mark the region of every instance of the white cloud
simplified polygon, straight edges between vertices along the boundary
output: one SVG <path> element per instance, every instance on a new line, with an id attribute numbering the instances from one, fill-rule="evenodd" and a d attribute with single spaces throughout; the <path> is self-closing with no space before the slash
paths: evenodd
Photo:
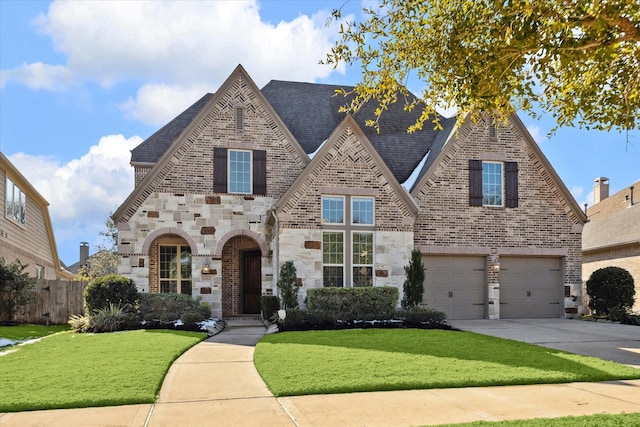
<path id="1" fill-rule="evenodd" d="M 534 140 L 537 144 L 540 144 L 548 140 L 548 137 L 545 135 L 543 130 L 538 126 L 534 125 L 529 125 L 531 126 L 527 126 L 527 129 L 530 134 Z"/>
<path id="2" fill-rule="evenodd" d="M 76 73 L 98 81 L 107 88 L 117 82 L 131 79 L 172 84 L 189 84 L 207 82 L 219 83 L 239 63 L 244 64 L 259 84 L 264 84 L 271 78 L 311 80 L 327 76 L 333 71 L 332 67 L 317 64 L 332 47 L 332 40 L 337 34 L 335 26 L 327 27 L 325 23 L 329 12 L 321 12 L 313 16 L 301 15 L 289 22 L 281 22 L 275 25 L 262 21 L 256 1 L 147 1 L 125 2 L 113 1 L 67 2 L 56 1 L 51 4 L 47 15 L 42 15 L 33 22 L 40 32 L 51 37 L 56 50 L 68 56 L 68 67 Z"/>
<path id="3" fill-rule="evenodd" d="M 189 87 L 172 86 L 166 85 L 148 84 L 142 86 L 138 91 L 135 99 L 130 98 L 119 106 L 124 111 L 127 118 L 134 119 L 150 125 L 162 126 L 172 119 L 179 113 L 183 111 L 209 91 L 205 85 L 200 85 Z"/>
<path id="4" fill-rule="evenodd" d="M 10 82 L 14 82 L 23 84 L 33 90 L 39 90 L 62 91 L 66 90 L 73 85 L 76 81 L 74 74 L 70 69 L 60 65 L 50 65 L 39 62 L 24 65 L 17 68 L 0 71 L 0 89 Z"/>
<path id="5" fill-rule="evenodd" d="M 261 20 L 258 1 L 98 1 L 87 2 L 53 1 L 46 14 L 42 14 L 31 22 L 40 33 L 51 38 L 55 49 L 67 57 L 66 65 L 31 64 L 2 72 L 2 85 L 9 81 L 19 82 L 32 89 L 51 90 L 65 90 L 74 82 L 95 81 L 107 89 L 121 82 L 146 82 L 139 88 L 137 97 L 124 100 L 121 106 L 127 117 L 149 124 L 161 125 L 206 93 L 215 91 L 237 65 L 242 64 L 260 88 L 271 79 L 303 81 L 316 81 L 336 71 L 330 66 L 318 64 L 329 52 L 338 34 L 339 21 L 326 26 L 330 11 L 320 11 L 312 16 L 300 15 L 290 21 L 284 21 L 274 24 Z M 336 70 L 343 75 L 346 67 L 342 63 Z"/>
<path id="6" fill-rule="evenodd" d="M 130 150 L 141 143 L 142 139 L 137 136 L 126 138 L 121 135 L 110 135 L 101 138 L 97 145 L 93 145 L 86 154 L 80 158 L 61 164 L 53 158 L 20 153 L 11 155 L 10 160 L 50 204 L 49 209 L 60 254 L 64 261 L 70 264 L 74 262 L 75 249 L 71 255 L 63 248 L 68 247 L 77 248 L 79 241 L 89 241 L 94 246 L 100 242 L 99 232 L 105 229 L 104 224 L 110 212 L 117 208 L 133 189 L 134 184 L 133 169 L 129 164 Z"/>

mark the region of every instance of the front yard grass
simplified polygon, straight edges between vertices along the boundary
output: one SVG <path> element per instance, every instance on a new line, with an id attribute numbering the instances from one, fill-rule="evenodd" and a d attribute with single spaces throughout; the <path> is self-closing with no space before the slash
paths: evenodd
<path id="1" fill-rule="evenodd" d="M 63 332 L 36 343 L 12 348 L 17 351 L 0 356 L 0 412 L 10 412 L 45 409 L 119 405 L 154 402 L 164 377 L 172 362 L 186 350 L 206 337 L 205 333 L 161 330 L 138 330 L 124 332 L 99 334 Z"/>
<path id="2" fill-rule="evenodd" d="M 495 422 L 482 421 L 459 424 L 450 424 L 440 425 L 436 427 L 577 427 L 636 427 L 640 425 L 640 413 L 631 413 L 629 414 L 600 414 L 588 416 L 573 416 L 556 418 L 552 419 L 544 418 Z"/>
<path id="3" fill-rule="evenodd" d="M 0 338 L 4 338 L 13 341 L 24 340 L 36 338 L 48 335 L 62 331 L 69 330 L 69 325 L 53 325 L 49 326 L 32 324 L 20 324 L 13 326 L 0 326 Z"/>
<path id="4" fill-rule="evenodd" d="M 256 347 L 254 359 L 258 371 L 274 395 L 283 396 L 416 389 L 578 382 L 590 382 L 640 378 L 640 370 L 612 362 L 514 341 L 465 332 L 413 329 L 364 329 L 358 330 L 287 332 L 265 336 Z"/>

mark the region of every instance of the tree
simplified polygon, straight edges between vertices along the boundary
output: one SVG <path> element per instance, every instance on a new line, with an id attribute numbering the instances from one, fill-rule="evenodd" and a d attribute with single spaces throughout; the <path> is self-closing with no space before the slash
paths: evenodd
<path id="1" fill-rule="evenodd" d="M 105 229 L 99 232 L 99 233 L 107 243 L 98 245 L 97 246 L 98 251 L 87 260 L 86 264 L 78 269 L 78 274 L 86 278 L 90 281 L 108 275 L 117 274 L 117 268 L 118 258 L 117 251 L 118 231 L 116 227 L 111 212 L 105 223 Z"/>
<path id="2" fill-rule="evenodd" d="M 0 322 L 9 322 L 13 321 L 16 313 L 31 300 L 32 296 L 31 291 L 34 289 L 36 280 L 30 277 L 28 273 L 24 271 L 28 265 L 22 265 L 19 259 L 10 264 L 6 264 L 5 259 L 0 256 Z"/>
<path id="3" fill-rule="evenodd" d="M 631 130 L 640 125 L 640 3 L 636 0 L 557 0 L 535 1 L 446 0 L 442 1 L 410 0 L 380 0 L 378 8 L 364 8 L 366 20 L 341 25 L 341 37 L 324 61 L 335 66 L 341 63 L 362 65 L 362 80 L 355 87 L 352 101 L 344 109 L 356 112 L 364 103 L 374 100 L 380 104 L 368 125 L 374 125 L 390 104 L 404 98 L 405 109 L 422 108 L 422 115 L 409 131 L 420 129 L 427 120 L 440 127 L 435 107 L 457 106 L 459 113 L 470 113 L 475 120 L 483 110 L 503 119 L 516 110 L 523 110 L 536 117 L 535 106 L 552 114 L 558 126 L 579 126 L 584 128 Z M 410 99 L 405 88 L 409 78 L 416 78 L 427 84 L 418 99 Z M 333 17 L 341 18 L 341 10 L 334 10 Z"/>
<path id="4" fill-rule="evenodd" d="M 617 267 L 611 266 L 596 270 L 591 275 L 586 284 L 586 289 L 589 296 L 590 296 L 589 307 L 594 310 L 599 315 L 603 315 L 617 319 L 620 315 L 624 315 L 634 304 L 635 287 L 633 278 L 627 270 Z"/>
<path id="5" fill-rule="evenodd" d="M 424 269 L 422 261 L 422 255 L 420 251 L 414 249 L 411 253 L 411 259 L 409 265 L 404 267 L 406 276 L 403 286 L 404 295 L 401 304 L 403 308 L 407 308 L 421 304 L 424 291 Z"/>
<path id="6" fill-rule="evenodd" d="M 277 284 L 280 293 L 282 306 L 283 309 L 290 309 L 298 307 L 298 288 L 296 284 L 297 276 L 296 269 L 292 261 L 286 261 L 281 267 L 279 277 Z"/>

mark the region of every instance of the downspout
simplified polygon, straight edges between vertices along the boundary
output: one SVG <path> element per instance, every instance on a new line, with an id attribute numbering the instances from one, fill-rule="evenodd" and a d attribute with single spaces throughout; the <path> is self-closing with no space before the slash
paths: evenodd
<path id="1" fill-rule="evenodd" d="M 277 285 L 279 278 L 279 222 L 277 216 L 273 210 L 272 215 L 274 219 L 274 230 L 273 247 L 272 252 L 273 254 L 272 259 L 273 277 L 273 281 L 272 285 L 274 290 L 273 294 L 277 296 L 278 294 L 277 289 Z"/>

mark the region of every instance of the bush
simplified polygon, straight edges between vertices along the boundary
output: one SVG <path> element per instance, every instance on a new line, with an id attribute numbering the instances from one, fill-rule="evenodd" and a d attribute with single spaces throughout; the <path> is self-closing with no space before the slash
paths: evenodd
<path id="1" fill-rule="evenodd" d="M 619 320 L 634 305 L 634 297 L 635 291 L 633 278 L 627 270 L 617 267 L 606 267 L 595 271 L 591 275 L 586 285 L 587 292 L 590 296 L 589 307 L 595 311 L 597 315 L 605 315 L 614 320 Z"/>
<path id="2" fill-rule="evenodd" d="M 70 325 L 71 329 L 78 333 L 83 333 L 91 331 L 91 317 L 87 314 L 83 315 L 73 315 L 69 318 L 68 323 Z"/>
<path id="3" fill-rule="evenodd" d="M 115 275 L 110 275 L 98 278 L 89 283 L 85 289 L 84 293 L 86 312 L 91 315 L 95 311 L 109 308 L 110 304 L 114 304 L 123 306 L 127 305 L 134 306 L 138 297 L 138 293 L 134 282 L 130 279 L 123 276 Z"/>
<path id="4" fill-rule="evenodd" d="M 292 261 L 286 261 L 281 267 L 279 277 L 277 284 L 280 293 L 282 306 L 285 309 L 298 308 L 298 287 L 296 286 L 297 274 L 296 269 Z"/>
<path id="5" fill-rule="evenodd" d="M 423 327 L 431 325 L 436 326 L 445 324 L 446 315 L 445 313 L 417 305 L 404 309 L 396 311 L 394 315 L 394 319 L 402 320 L 405 327 Z"/>
<path id="6" fill-rule="evenodd" d="M 371 287 L 333 288 L 323 288 L 309 289 L 307 292 L 307 306 L 310 311 L 316 310 L 335 313 L 336 317 L 340 317 L 344 320 L 351 320 L 360 319 L 365 320 L 376 319 L 390 315 L 396 307 L 399 295 L 398 289 L 393 287 Z"/>
<path id="7" fill-rule="evenodd" d="M 22 264 L 17 260 L 10 264 L 5 264 L 5 259 L 0 256 L 0 322 L 9 322 L 13 321 L 16 313 L 30 301 L 33 295 L 32 291 L 35 286 L 35 280 L 30 278 L 29 274 L 24 271 L 27 266 Z"/>
<path id="8" fill-rule="evenodd" d="M 403 298 L 401 304 L 403 308 L 411 307 L 421 303 L 424 291 L 424 269 L 422 261 L 422 253 L 418 250 L 412 250 L 410 264 L 404 267 L 406 278 L 403 285 Z"/>
<path id="9" fill-rule="evenodd" d="M 171 323 L 177 320 L 182 320 L 185 326 L 190 327 L 210 317 L 210 308 L 209 304 L 201 302 L 201 298 L 194 299 L 190 296 L 185 294 L 169 293 L 140 293 L 138 300 L 138 315 L 140 320 L 151 323 L 157 323 L 164 324 Z"/>
<path id="10" fill-rule="evenodd" d="M 263 320 L 271 322 L 277 314 L 277 312 L 280 308 L 280 302 L 278 297 L 269 295 L 269 296 L 260 296 L 261 313 Z"/>
<path id="11" fill-rule="evenodd" d="M 110 303 L 108 307 L 96 310 L 93 315 L 90 316 L 90 329 L 94 332 L 113 332 L 123 329 L 123 326 L 131 321 L 132 317 L 130 310 L 130 306 L 123 306 L 118 304 Z"/>

